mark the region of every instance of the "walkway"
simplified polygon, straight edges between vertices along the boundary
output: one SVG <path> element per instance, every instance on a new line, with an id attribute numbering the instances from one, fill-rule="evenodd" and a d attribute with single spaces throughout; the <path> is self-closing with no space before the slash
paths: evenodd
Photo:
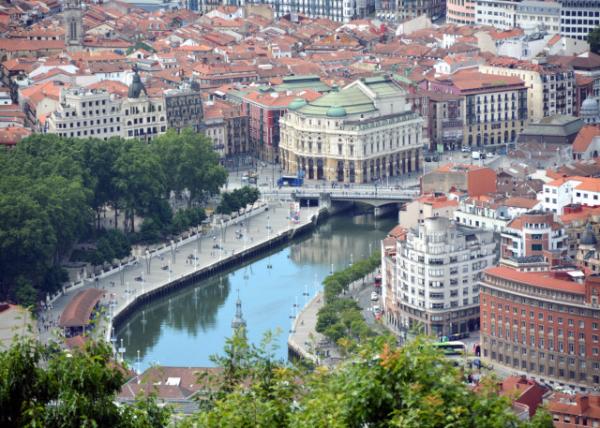
<path id="1" fill-rule="evenodd" d="M 317 364 L 332 366 L 342 359 L 336 346 L 329 341 L 325 336 L 316 331 L 316 325 L 318 312 L 324 303 L 323 293 L 319 292 L 302 310 L 296 318 L 290 335 L 288 339 L 288 348 L 292 349 L 295 353 Z"/>
<path id="2" fill-rule="evenodd" d="M 52 304 L 50 309 L 41 314 L 41 318 L 54 324 L 73 296 L 83 289 L 98 288 L 105 292 L 101 301 L 106 313 L 95 333 L 109 341 L 111 335 L 110 328 L 113 317 L 119 313 L 142 294 L 164 286 L 175 280 L 228 259 L 245 250 L 269 241 L 274 237 L 306 225 L 318 212 L 318 208 L 301 209 L 300 220 L 296 225 L 290 221 L 288 204 L 271 203 L 268 210 L 240 217 L 234 220 L 234 224 L 223 228 L 218 227 L 205 234 L 199 239 L 192 237 L 185 242 L 166 247 L 154 253 L 147 261 L 145 256 L 138 256 L 134 262 L 118 270 L 92 280 L 85 280 L 83 285 L 69 289 Z M 55 327 L 41 332 L 40 339 L 44 342 L 62 333 Z"/>

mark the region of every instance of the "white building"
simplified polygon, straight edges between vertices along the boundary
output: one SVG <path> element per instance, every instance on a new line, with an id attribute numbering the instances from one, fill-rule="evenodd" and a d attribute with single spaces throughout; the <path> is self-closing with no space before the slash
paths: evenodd
<path id="1" fill-rule="evenodd" d="M 600 178 L 582 177 L 575 176 L 556 179 L 543 185 L 543 192 L 537 196 L 541 202 L 543 210 L 562 215 L 566 206 L 573 204 L 578 204 L 590 206 L 596 206 L 600 205 Z"/>
<path id="2" fill-rule="evenodd" d="M 521 28 L 527 33 L 539 31 L 545 31 L 551 34 L 556 34 L 560 33 L 561 6 L 559 3 L 550 1 L 526 0 L 517 5 L 516 12 L 516 25 Z"/>
<path id="3" fill-rule="evenodd" d="M 135 138 L 150 140 L 156 136 L 166 132 L 167 124 L 164 97 L 152 98 L 148 97 L 146 90 L 139 77 L 137 72 L 129 89 L 127 98 L 121 98 L 104 90 L 99 90 L 83 88 L 72 88 L 62 90 L 59 105 L 47 118 L 47 132 L 57 134 L 63 137 L 108 139 L 112 137 Z"/>
<path id="4" fill-rule="evenodd" d="M 461 332 L 479 330 L 479 292 L 478 283 L 482 270 L 493 265 L 495 260 L 495 245 L 492 233 L 458 225 L 447 218 L 437 217 L 427 219 L 415 229 L 410 230 L 403 239 L 397 239 L 395 275 L 392 281 L 393 296 L 386 296 L 386 321 L 400 329 L 409 329 L 419 326 L 425 333 L 440 336 Z M 382 271 L 388 271 L 387 266 L 383 266 Z M 388 263 L 390 259 L 384 259 L 384 263 Z"/>
<path id="5" fill-rule="evenodd" d="M 361 183 L 392 176 L 400 176 L 420 169 L 420 154 L 422 147 L 422 118 L 413 112 L 406 98 L 406 91 L 388 77 L 373 77 L 355 81 L 338 91 L 331 92 L 309 103 L 302 99 L 297 99 L 290 103 L 286 115 L 280 118 L 280 157 L 283 170 L 290 175 L 304 170 L 305 178 L 352 183 Z"/>
<path id="6" fill-rule="evenodd" d="M 489 25 L 502 30 L 508 30 L 514 28 L 516 25 L 516 11 L 519 4 L 520 0 L 477 0 L 475 6 L 475 23 L 482 25 Z"/>
<path id="7" fill-rule="evenodd" d="M 103 90 L 80 88 L 71 88 L 61 90 L 60 101 L 56 110 L 47 117 L 47 132 L 57 134 L 62 137 L 87 138 L 91 137 L 103 139 L 122 136 L 121 109 L 121 99 Z"/>

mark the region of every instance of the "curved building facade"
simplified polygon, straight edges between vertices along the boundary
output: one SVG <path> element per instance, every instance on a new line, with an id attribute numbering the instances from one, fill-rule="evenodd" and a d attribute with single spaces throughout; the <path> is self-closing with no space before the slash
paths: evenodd
<path id="1" fill-rule="evenodd" d="M 420 169 L 419 159 L 422 146 L 422 118 L 412 110 L 406 100 L 406 91 L 387 77 L 375 77 L 355 81 L 337 92 L 332 92 L 310 103 L 295 99 L 289 106 L 287 114 L 280 121 L 281 136 L 280 147 L 280 160 L 286 174 L 296 174 L 303 170 L 306 178 L 349 183 L 363 183 L 391 176 L 403 175 Z"/>

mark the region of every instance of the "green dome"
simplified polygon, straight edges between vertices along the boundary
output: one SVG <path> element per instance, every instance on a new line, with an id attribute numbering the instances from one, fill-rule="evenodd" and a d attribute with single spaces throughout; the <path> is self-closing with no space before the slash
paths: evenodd
<path id="1" fill-rule="evenodd" d="M 345 117 L 347 114 L 345 108 L 336 106 L 332 106 L 327 110 L 326 115 L 329 117 Z"/>
<path id="2" fill-rule="evenodd" d="M 296 110 L 306 105 L 307 103 L 304 99 L 300 98 L 295 98 L 288 106 L 288 110 Z"/>

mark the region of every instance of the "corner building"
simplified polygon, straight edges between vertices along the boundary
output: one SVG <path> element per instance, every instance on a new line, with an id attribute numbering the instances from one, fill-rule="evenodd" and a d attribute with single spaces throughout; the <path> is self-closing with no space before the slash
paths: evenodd
<path id="1" fill-rule="evenodd" d="M 419 158 L 422 147 L 422 118 L 412 111 L 406 100 L 406 91 L 387 77 L 374 77 L 355 81 L 338 91 L 329 93 L 309 103 L 299 98 L 289 105 L 287 114 L 280 119 L 281 140 L 280 145 L 280 162 L 286 174 L 295 174 L 304 170 L 306 178 L 349 183 L 363 183 L 391 176 L 398 176 L 420 170 Z"/>
<path id="2" fill-rule="evenodd" d="M 505 266 L 498 266 L 486 270 L 480 286 L 481 347 L 483 359 L 492 364 L 504 366 L 509 370 L 525 373 L 546 382 L 580 388 L 598 388 L 600 384 L 600 328 L 600 309 L 598 302 L 600 291 L 600 275 L 590 275 L 585 280 L 576 281 L 565 271 L 522 271 Z"/>
<path id="3" fill-rule="evenodd" d="M 484 269 L 495 262 L 495 244 L 492 232 L 462 226 L 444 217 L 426 218 L 417 228 L 409 230 L 405 239 L 397 239 L 396 258 L 396 276 L 393 280 L 393 296 L 385 310 L 388 323 L 399 329 L 409 330 L 418 326 L 424 333 L 440 336 L 461 332 L 474 331 L 479 328 L 479 279 Z M 386 272 L 386 265 L 381 269 Z"/>

